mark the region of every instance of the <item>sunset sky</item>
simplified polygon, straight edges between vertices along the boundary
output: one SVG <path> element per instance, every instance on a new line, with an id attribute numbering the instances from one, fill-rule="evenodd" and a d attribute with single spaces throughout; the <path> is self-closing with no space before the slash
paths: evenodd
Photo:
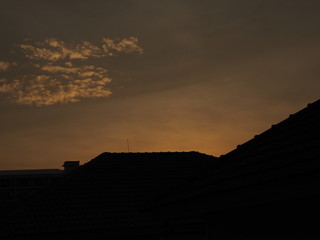
<path id="1" fill-rule="evenodd" d="M 80 161 L 84 163 L 103 152 L 126 152 L 128 138 L 131 152 L 185 151 L 197 151 L 217 156 L 224 154 L 275 124 L 320 98 L 320 2 L 311 0 L 270 0 L 266 1 L 254 0 L 119 0 L 115 1 L 83 0 L 0 0 L 0 161 L 0 169 L 60 168 L 64 161 Z"/>

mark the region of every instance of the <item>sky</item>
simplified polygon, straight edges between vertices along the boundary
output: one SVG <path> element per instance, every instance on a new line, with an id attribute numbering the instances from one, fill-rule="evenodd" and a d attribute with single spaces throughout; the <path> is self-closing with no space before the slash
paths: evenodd
<path id="1" fill-rule="evenodd" d="M 83 164 L 103 152 L 128 152 L 127 138 L 131 152 L 197 151 L 216 156 L 226 153 L 294 113 L 320 98 L 320 26 L 320 1 L 284 0 L 160 0 L 119 0 L 115 1 L 53 0 L 0 0 L 0 169 L 32 169 L 61 168 L 64 161 L 79 161 Z"/>

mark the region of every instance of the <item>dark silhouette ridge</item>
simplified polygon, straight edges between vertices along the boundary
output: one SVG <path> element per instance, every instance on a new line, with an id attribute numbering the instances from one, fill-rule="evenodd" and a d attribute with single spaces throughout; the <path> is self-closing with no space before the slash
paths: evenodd
<path id="1" fill-rule="evenodd" d="M 9 239 L 54 239 L 64 237 L 82 239 L 154 239 L 180 240 L 203 239 L 209 240 L 219 239 L 320 239 L 319 224 L 317 219 L 320 214 L 320 139 L 320 99 L 302 110 L 238 147 L 234 150 L 218 159 L 214 157 L 195 152 L 157 153 L 104 153 L 62 178 L 60 182 L 46 189 L 39 195 L 19 205 L 6 216 L 0 225 L 0 236 Z"/>
<path id="2" fill-rule="evenodd" d="M 0 170 L 0 212 L 1 216 L 0 218 L 4 215 L 6 211 L 10 210 L 10 207 L 15 204 L 19 204 L 19 201 L 23 200 L 37 193 L 49 185 L 50 185 L 57 181 L 66 174 L 68 174 L 74 170 L 79 166 L 79 161 L 65 161 L 63 167 L 64 165 L 64 170 L 56 169 L 41 169 L 19 170 Z"/>
<path id="3" fill-rule="evenodd" d="M 208 225 L 207 236 L 203 239 L 231 239 L 235 238 L 254 239 L 289 239 L 320 238 L 318 217 L 320 213 L 320 139 L 320 99 L 312 104 L 276 125 L 272 125 L 270 129 L 239 146 L 234 150 L 220 158 L 217 165 L 209 169 L 205 174 L 197 176 L 194 181 L 190 182 L 146 205 L 142 212 L 148 212 L 158 216 L 174 229 L 178 222 L 183 225 L 186 220 L 200 219 Z M 176 230 L 171 230 L 172 237 L 176 234 Z"/>
<path id="4" fill-rule="evenodd" d="M 0 226 L 0 236 L 12 239 L 55 239 L 59 237 L 67 237 L 81 239 L 101 239 L 101 235 L 108 239 L 151 239 L 159 234 L 161 226 L 158 219 L 151 216 L 141 215 L 139 211 L 145 203 L 168 189 L 181 183 L 193 175 L 203 171 L 215 161 L 215 157 L 195 152 L 165 152 L 163 153 L 104 153 L 65 176 L 56 184 L 46 189 L 40 194 L 19 205 L 5 217 Z"/>
<path id="5" fill-rule="evenodd" d="M 38 192 L 47 186 L 51 184 L 56 181 L 63 176 L 64 172 L 63 170 L 55 169 L 38 169 L 36 170 L 4 170 L 0 171 L 0 220 L 3 216 L 4 212 L 8 210 L 12 205 L 16 204 L 21 200 L 25 199 Z"/>

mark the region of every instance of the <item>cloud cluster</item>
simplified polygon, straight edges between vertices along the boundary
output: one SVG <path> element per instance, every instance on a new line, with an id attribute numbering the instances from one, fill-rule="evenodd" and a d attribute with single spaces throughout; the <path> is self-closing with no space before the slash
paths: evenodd
<path id="1" fill-rule="evenodd" d="M 114 40 L 106 38 L 103 38 L 100 44 L 94 44 L 88 41 L 83 41 L 78 43 L 68 44 L 63 41 L 55 39 L 47 39 L 41 42 L 36 42 L 32 44 L 28 43 L 18 45 L 23 51 L 28 59 L 37 60 L 46 60 L 53 61 L 64 60 L 83 59 L 87 59 L 90 57 L 95 57 L 97 58 L 109 56 L 113 56 L 117 52 L 122 52 L 127 53 L 136 52 L 141 53 L 143 52 L 142 48 L 137 45 L 138 39 L 133 37 L 120 40 Z"/>
<path id="2" fill-rule="evenodd" d="M 41 66 L 43 74 L 39 75 L 26 75 L 22 79 L 9 82 L 3 79 L 0 88 L 0 93 L 11 93 L 14 97 L 15 101 L 20 104 L 40 106 L 51 105 L 57 103 L 66 103 L 79 102 L 81 98 L 95 98 L 106 97 L 110 95 L 112 92 L 105 87 L 111 80 L 106 74 L 107 70 L 103 68 L 90 65 L 82 66 L 81 68 L 71 67 L 66 67 L 51 65 Z"/>
<path id="3" fill-rule="evenodd" d="M 55 39 L 47 39 L 41 42 L 37 42 L 19 45 L 33 72 L 21 76 L 17 79 L 0 79 L 0 93 L 4 93 L 17 103 L 27 105 L 41 106 L 52 105 L 58 103 L 69 103 L 78 102 L 83 98 L 99 98 L 106 97 L 111 95 L 111 90 L 106 87 L 112 80 L 108 75 L 108 70 L 101 66 L 90 64 L 90 58 L 99 58 L 111 56 L 118 52 L 128 53 L 137 52 L 141 54 L 143 50 L 137 43 L 137 39 L 133 37 L 120 40 L 114 40 L 103 38 L 99 46 L 87 41 L 71 44 Z M 0 62 L 0 71 L 7 71 L 12 64 L 5 62 Z"/>
<path id="4" fill-rule="evenodd" d="M 133 52 L 138 52 L 141 54 L 143 53 L 143 49 L 137 45 L 138 39 L 133 37 L 131 37 L 127 39 L 122 39 L 122 40 L 117 42 L 113 40 L 105 38 L 103 38 L 103 44 L 102 46 L 104 53 L 112 56 L 113 55 L 113 51 L 120 52 L 130 53 Z"/>

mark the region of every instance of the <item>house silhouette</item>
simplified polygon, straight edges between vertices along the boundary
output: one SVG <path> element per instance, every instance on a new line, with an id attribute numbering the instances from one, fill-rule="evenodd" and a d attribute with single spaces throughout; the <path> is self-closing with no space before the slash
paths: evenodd
<path id="1" fill-rule="evenodd" d="M 145 203 L 168 189 L 181 183 L 195 174 L 203 171 L 216 162 L 217 158 L 196 152 L 164 152 L 162 153 L 104 153 L 65 176 L 56 184 L 49 187 L 36 196 L 24 202 L 17 204 L 13 210 L 7 215 L 0 225 L 0 236 L 4 239 L 54 239 L 61 238 L 84 239 L 151 239 L 155 236 L 159 236 L 161 225 L 157 219 L 151 216 L 141 215 L 139 211 Z"/>
<path id="2" fill-rule="evenodd" d="M 318 216 L 320 212 L 320 128 L 320 99 L 257 136 L 225 155 L 217 158 L 196 152 L 156 153 L 104 153 L 64 177 L 61 182 L 46 189 L 36 197 L 17 205 L 5 218 L 0 227 L 0 236 L 6 239 L 54 239 L 61 237 L 84 239 L 157 239 L 177 240 L 206 239 L 320 239 Z"/>
<path id="3" fill-rule="evenodd" d="M 53 169 L 17 170 L 0 170 L 0 220 L 4 214 L 6 210 L 10 209 L 11 205 L 23 200 L 35 194 L 42 189 L 51 184 L 57 181 L 66 174 L 70 173 L 72 170 L 76 169 L 79 165 L 79 161 L 65 161 L 63 167 L 64 165 L 64 170 L 57 169 Z"/>
<path id="4" fill-rule="evenodd" d="M 171 190 L 146 206 L 144 211 L 153 213 L 163 220 L 171 231 L 167 231 L 168 239 L 185 239 L 184 222 L 199 219 L 207 224 L 207 233 L 204 238 L 200 236 L 192 239 L 319 239 L 320 191 L 320 99 L 295 114 L 291 115 L 285 120 L 273 126 L 268 130 L 239 146 L 234 150 L 219 158 L 218 164 L 179 187 Z"/>

